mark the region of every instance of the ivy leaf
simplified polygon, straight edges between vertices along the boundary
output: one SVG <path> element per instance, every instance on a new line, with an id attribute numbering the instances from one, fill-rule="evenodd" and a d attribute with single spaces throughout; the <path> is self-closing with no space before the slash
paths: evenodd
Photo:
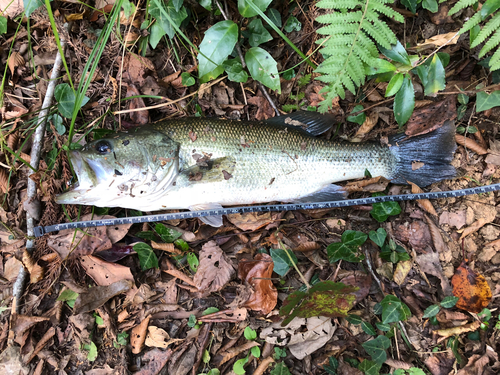
<path id="1" fill-rule="evenodd" d="M 376 244 L 380 247 L 382 247 L 384 243 L 387 236 L 387 233 L 384 228 L 378 228 L 377 231 L 370 231 L 369 234 L 369 238 Z"/>
<path id="2" fill-rule="evenodd" d="M 251 6 L 249 3 L 251 2 L 258 8 L 263 12 L 265 11 L 272 0 L 238 0 L 238 9 L 240 13 L 243 17 L 247 17 L 247 18 L 255 16 L 258 14 Z"/>
<path id="3" fill-rule="evenodd" d="M 436 305 L 434 304 L 425 309 L 424 313 L 423 318 L 430 318 L 435 316 L 439 313 L 440 309 L 439 305 Z"/>
<path id="4" fill-rule="evenodd" d="M 440 305 L 444 308 L 451 308 L 455 306 L 459 299 L 459 297 L 451 296 L 447 296 L 441 301 Z"/>
<path id="5" fill-rule="evenodd" d="M 333 356 L 329 357 L 329 363 L 328 365 L 324 365 L 323 368 L 329 375 L 337 375 L 337 371 L 339 364 L 337 359 Z"/>
<path id="6" fill-rule="evenodd" d="M 384 332 L 388 332 L 390 329 L 391 328 L 389 324 L 381 323 L 382 322 L 377 322 L 375 323 L 378 329 Z"/>
<path id="7" fill-rule="evenodd" d="M 283 27 L 282 26 L 282 21 L 280 12 L 278 10 L 273 8 L 269 8 L 266 13 L 266 14 L 273 23 L 279 28 Z"/>
<path id="8" fill-rule="evenodd" d="M 166 33 L 162 26 L 159 22 L 154 22 L 149 29 L 150 34 L 149 37 L 149 42 L 152 48 L 153 49 L 157 49 L 156 48 L 158 44 L 161 39 Z"/>
<path id="9" fill-rule="evenodd" d="M 23 0 L 24 8 L 26 17 L 30 17 L 31 14 L 37 9 L 45 3 L 40 0 Z"/>
<path id="10" fill-rule="evenodd" d="M 169 16 L 173 24 L 178 28 L 184 20 L 188 16 L 187 11 L 185 7 L 181 7 L 179 11 L 176 10 L 173 1 L 169 1 L 167 5 L 163 0 L 155 0 L 150 2 L 148 11 L 151 16 L 154 17 L 161 26 L 167 35 L 172 39 L 175 35 L 175 30 L 170 21 L 165 15 L 164 12 Z M 161 6 L 162 8 L 158 7 Z"/>
<path id="11" fill-rule="evenodd" d="M 191 74 L 187 72 L 182 72 L 181 75 L 182 85 L 186 87 L 187 87 L 191 86 L 195 84 L 195 80 L 191 75 Z"/>
<path id="12" fill-rule="evenodd" d="M 379 375 L 382 365 L 370 360 L 365 359 L 364 361 L 359 364 L 358 369 L 364 373 L 362 374 L 369 375 Z"/>
<path id="13" fill-rule="evenodd" d="M 428 69 L 427 79 L 424 85 L 424 91 L 425 95 L 429 95 L 432 96 L 440 90 L 444 90 L 445 86 L 445 71 L 442 63 L 440 58 L 435 54 L 433 57 Z"/>
<path id="14" fill-rule="evenodd" d="M 358 325 L 362 323 L 364 321 L 358 315 L 350 314 L 346 319 L 348 322 L 354 325 Z"/>
<path id="15" fill-rule="evenodd" d="M 256 47 L 261 44 L 265 43 L 272 40 L 272 36 L 263 25 L 263 24 L 260 18 L 257 18 L 252 21 L 248 25 L 247 29 L 242 32 L 243 35 L 249 39 L 249 43 L 252 47 Z"/>
<path id="16" fill-rule="evenodd" d="M 395 45 L 393 45 L 391 49 L 387 49 L 379 45 L 379 49 L 381 53 L 387 57 L 392 60 L 408 66 L 411 66 L 411 62 L 409 57 L 405 49 L 402 44 L 398 41 Z"/>
<path id="17" fill-rule="evenodd" d="M 274 368 L 270 373 L 272 375 L 291 375 L 290 371 L 289 370 L 284 363 L 285 362 L 278 362 Z"/>
<path id="18" fill-rule="evenodd" d="M 397 93 L 395 97 L 394 104 L 394 112 L 395 118 L 400 126 L 404 125 L 408 120 L 413 112 L 415 104 L 414 88 L 409 75 L 406 75 L 404 79 L 403 83 L 400 89 Z"/>
<path id="19" fill-rule="evenodd" d="M 289 33 L 293 31 L 300 31 L 302 26 L 301 22 L 299 22 L 297 18 L 293 16 L 290 16 L 284 26 L 284 30 Z"/>
<path id="20" fill-rule="evenodd" d="M 232 59 L 230 60 L 226 60 L 223 64 L 223 66 L 225 70 L 228 75 L 229 80 L 235 82 L 240 82 L 245 83 L 248 79 L 248 75 L 246 71 L 244 70 L 240 61 L 236 59 Z"/>
<path id="21" fill-rule="evenodd" d="M 396 297 L 391 295 L 387 295 L 381 302 L 382 310 L 382 322 L 386 324 L 391 323 L 397 322 L 401 320 L 401 310 L 402 302 Z"/>
<path id="22" fill-rule="evenodd" d="M 75 108 L 75 104 L 76 98 L 75 92 L 67 83 L 63 83 L 56 86 L 54 93 L 55 98 L 58 102 L 58 107 L 60 114 L 67 118 L 72 118 L 73 112 Z M 82 108 L 89 100 L 89 98 L 85 96 L 82 102 Z"/>
<path id="23" fill-rule="evenodd" d="M 485 111 L 494 107 L 500 106 L 500 89 L 489 94 L 483 91 L 476 94 L 476 108 L 477 112 Z"/>
<path id="24" fill-rule="evenodd" d="M 3 34 L 7 32 L 7 18 L 2 16 L 0 16 L 0 34 Z"/>
<path id="25" fill-rule="evenodd" d="M 364 112 L 362 112 L 355 116 L 349 116 L 347 117 L 347 121 L 359 124 L 360 125 L 362 125 L 366 119 L 366 113 Z M 351 112 L 351 113 L 355 113 L 359 111 L 364 109 L 365 108 L 361 105 L 356 105 Z"/>
<path id="26" fill-rule="evenodd" d="M 160 223 L 156 223 L 155 230 L 164 242 L 169 243 L 171 243 L 178 239 L 178 238 L 182 236 L 182 233 L 166 227 L 166 226 Z"/>
<path id="27" fill-rule="evenodd" d="M 404 76 L 403 73 L 398 73 L 392 77 L 386 89 L 385 97 L 388 97 L 396 94 L 400 89 L 402 85 L 404 80 Z"/>
<path id="28" fill-rule="evenodd" d="M 383 222 L 387 220 L 389 216 L 397 215 L 401 212 L 401 208 L 398 202 L 382 202 L 373 204 L 372 209 L 370 213 L 373 218 L 379 222 Z"/>
<path id="29" fill-rule="evenodd" d="M 280 249 L 271 249 L 270 254 L 274 263 L 274 272 L 281 276 L 285 276 L 288 271 L 293 265 L 291 261 L 284 250 Z M 298 260 L 294 253 L 290 250 L 290 255 L 292 258 L 294 263 L 297 264 Z"/>
<path id="30" fill-rule="evenodd" d="M 185 0 L 171 0 L 171 1 L 173 4 L 176 11 L 179 12 L 183 4 L 183 1 Z"/>
<path id="31" fill-rule="evenodd" d="M 269 53 L 260 47 L 252 47 L 245 53 L 245 61 L 252 78 L 258 81 L 273 90 L 278 90 L 278 93 L 281 93 L 280 80 L 277 68 L 277 63 Z"/>
<path id="32" fill-rule="evenodd" d="M 89 362 L 92 362 L 96 360 L 98 353 L 97 348 L 94 342 L 91 341 L 90 344 L 83 344 L 84 350 L 88 350 L 87 358 Z"/>
<path id="33" fill-rule="evenodd" d="M 196 273 L 198 269 L 199 265 L 199 261 L 195 253 L 188 253 L 186 259 L 187 257 L 187 261 L 192 272 Z"/>
<path id="34" fill-rule="evenodd" d="M 423 8 L 428 10 L 433 13 L 436 13 L 438 10 L 438 4 L 436 0 L 423 0 L 422 2 L 422 6 Z"/>
<path id="35" fill-rule="evenodd" d="M 198 69 L 200 78 L 201 77 L 211 72 L 226 60 L 233 50 L 238 38 L 238 28 L 237 24 L 230 20 L 218 22 L 207 30 L 203 39 L 199 47 L 200 53 L 198 56 L 199 65 Z"/>
<path id="36" fill-rule="evenodd" d="M 140 266 L 143 271 L 149 269 L 154 268 L 158 268 L 158 260 L 152 248 L 148 244 L 140 242 L 134 245 L 133 248 L 138 254 Z"/>
<path id="37" fill-rule="evenodd" d="M 386 336 L 379 335 L 377 338 L 366 342 L 362 344 L 363 347 L 366 351 L 372 358 L 375 363 L 382 365 L 386 361 L 387 357 L 386 349 L 390 347 L 390 341 Z"/>

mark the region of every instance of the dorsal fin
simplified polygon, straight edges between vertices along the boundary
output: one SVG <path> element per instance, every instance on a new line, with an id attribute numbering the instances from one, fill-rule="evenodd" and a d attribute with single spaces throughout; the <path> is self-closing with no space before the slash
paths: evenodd
<path id="1" fill-rule="evenodd" d="M 298 127 L 304 130 L 308 133 L 316 136 L 322 134 L 331 128 L 337 121 L 336 116 L 331 114 L 321 114 L 317 112 L 302 111 L 298 111 L 290 114 L 280 116 L 271 118 L 265 121 L 267 124 L 286 126 L 293 126 Z"/>

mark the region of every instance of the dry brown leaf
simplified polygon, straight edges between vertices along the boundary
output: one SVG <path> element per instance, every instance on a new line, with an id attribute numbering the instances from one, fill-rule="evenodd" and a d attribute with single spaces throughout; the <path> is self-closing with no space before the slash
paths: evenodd
<path id="1" fill-rule="evenodd" d="M 73 310 L 74 314 L 79 314 L 95 310 L 103 305 L 112 298 L 118 295 L 126 292 L 136 285 L 130 280 L 120 280 L 107 286 L 97 286 L 87 289 L 84 293 L 80 293 L 75 302 Z"/>
<path id="2" fill-rule="evenodd" d="M 151 248 L 156 249 L 164 251 L 171 253 L 175 255 L 182 255 L 183 253 L 181 250 L 177 249 L 173 243 L 156 243 L 155 241 L 151 241 Z"/>
<path id="3" fill-rule="evenodd" d="M 54 335 L 55 335 L 56 331 L 54 327 L 50 327 L 45 333 L 40 340 L 39 340 L 34 349 L 30 354 L 26 360 L 26 363 L 29 363 L 44 347 Z"/>
<path id="4" fill-rule="evenodd" d="M 215 322 L 213 323 L 222 322 L 232 322 L 232 323 L 245 321 L 247 318 L 248 312 L 246 308 L 237 308 L 233 310 L 226 310 L 213 313 L 205 315 L 199 318 L 199 321 L 206 322 Z"/>
<path id="5" fill-rule="evenodd" d="M 415 103 L 415 109 L 421 108 L 430 104 L 434 103 L 433 101 L 429 100 L 416 100 Z"/>
<path id="6" fill-rule="evenodd" d="M 428 253 L 419 255 L 415 259 L 419 266 L 421 270 L 426 273 L 430 274 L 439 278 L 441 282 L 441 286 L 445 295 L 452 295 L 452 289 L 449 283 L 448 278 L 444 275 L 443 270 L 441 264 L 439 260 L 439 254 L 436 252 L 430 252 Z"/>
<path id="7" fill-rule="evenodd" d="M 401 261 L 397 263 L 395 273 L 394 271 L 393 279 L 397 284 L 401 286 L 404 282 L 408 274 L 412 267 L 412 261 L 408 260 L 409 261 Z"/>
<path id="8" fill-rule="evenodd" d="M 340 278 L 340 281 L 346 285 L 354 286 L 359 288 L 354 294 L 356 298 L 356 304 L 365 299 L 368 295 L 372 284 L 372 280 L 370 275 L 359 271 L 355 271 L 348 275 Z"/>
<path id="9" fill-rule="evenodd" d="M 450 33 L 436 35 L 428 39 L 425 39 L 424 43 L 417 44 L 416 48 L 419 49 L 426 47 L 443 47 L 441 46 L 456 44 L 458 40 L 459 36 L 459 32 L 448 32 Z"/>
<path id="10" fill-rule="evenodd" d="M 462 334 L 463 333 L 475 331 L 480 327 L 481 323 L 480 321 L 475 321 L 472 323 L 446 329 L 439 330 L 433 331 L 435 332 L 440 336 L 444 338 Z"/>
<path id="11" fill-rule="evenodd" d="M 240 346 L 228 349 L 225 353 L 220 353 L 223 357 L 219 365 L 220 366 L 222 365 L 233 358 L 241 353 L 246 351 L 256 346 L 260 346 L 259 342 L 254 341 L 250 341 Z"/>
<path id="12" fill-rule="evenodd" d="M 17 67 L 24 67 L 25 63 L 25 61 L 23 57 L 19 53 L 14 51 L 11 54 L 8 61 L 8 65 L 12 75 L 14 75 Z"/>
<path id="13" fill-rule="evenodd" d="M 231 214 L 227 215 L 228 220 L 234 225 L 240 229 L 246 231 L 248 230 L 253 231 L 263 227 L 277 220 L 278 215 L 277 213 L 265 212 L 267 213 L 250 212 L 252 213 L 235 214 Z"/>
<path id="14" fill-rule="evenodd" d="M 139 34 L 132 31 L 128 31 L 124 37 L 123 39 L 127 46 L 130 46 L 134 44 L 140 37 L 140 35 Z"/>
<path id="15" fill-rule="evenodd" d="M 19 139 L 19 132 L 16 130 L 7 137 L 7 145 L 11 150 L 16 151 Z"/>
<path id="16" fill-rule="evenodd" d="M 173 342 L 170 337 L 166 331 L 158 327 L 154 326 L 148 326 L 148 333 L 145 341 L 145 345 L 149 347 L 158 347 L 166 349 Z"/>
<path id="17" fill-rule="evenodd" d="M 11 256 L 5 263 L 3 267 L 3 271 L 2 276 L 6 279 L 10 281 L 14 281 L 17 277 L 19 273 L 20 268 L 23 266 L 21 262 L 13 256 Z"/>
<path id="18" fill-rule="evenodd" d="M 195 286 L 205 295 L 221 290 L 231 279 L 235 272 L 234 268 L 225 254 L 215 241 L 209 241 L 208 243 L 204 244 L 199 254 L 199 266 L 193 280 Z"/>
<path id="19" fill-rule="evenodd" d="M 480 218 L 468 227 L 464 229 L 460 238 L 460 240 L 461 240 L 470 234 L 471 234 L 477 231 L 484 226 L 487 222 L 485 218 Z"/>
<path id="20" fill-rule="evenodd" d="M 97 257 L 90 255 L 86 256 L 83 256 L 79 259 L 82 266 L 86 271 L 87 274 L 95 281 L 97 285 L 104 286 L 110 285 L 117 281 L 124 279 L 134 281 L 130 268 L 116 263 L 107 262 Z"/>
<path id="21" fill-rule="evenodd" d="M 238 265 L 238 277 L 253 288 L 254 292 L 250 297 L 242 306 L 257 311 L 265 315 L 271 312 L 277 304 L 278 293 L 271 280 L 274 264 L 271 257 L 266 254 L 260 253 L 255 256 L 254 260 L 247 261 L 241 260 Z"/>
<path id="22" fill-rule="evenodd" d="M 378 121 L 379 117 L 379 113 L 375 111 L 372 111 L 366 118 L 365 120 L 354 136 L 350 141 L 353 142 L 361 142 L 370 131 L 374 128 Z"/>
<path id="23" fill-rule="evenodd" d="M 428 226 L 434 246 L 434 247 L 439 254 L 440 260 L 449 263 L 452 259 L 452 255 L 451 251 L 445 243 L 442 237 L 441 232 L 431 219 L 426 215 L 424 217 Z"/>
<path id="24" fill-rule="evenodd" d="M 452 277 L 453 295 L 460 298 L 459 299 L 455 307 L 471 312 L 478 313 L 487 307 L 492 298 L 492 292 L 485 278 L 480 274 L 471 269 L 464 261 L 456 270 L 454 276 Z"/>
<path id="25" fill-rule="evenodd" d="M 164 270 L 164 272 L 181 280 L 192 286 L 196 287 L 196 285 L 190 277 L 186 275 L 182 272 L 178 270 Z"/>
<path id="26" fill-rule="evenodd" d="M 385 363 L 393 368 L 400 369 L 408 370 L 412 367 L 414 367 L 411 364 L 403 361 L 397 360 L 395 360 L 391 358 L 387 358 L 385 362 Z"/>
<path id="27" fill-rule="evenodd" d="M 314 241 L 307 241 L 309 242 L 305 242 L 294 248 L 293 251 L 306 252 L 320 249 L 321 247 L 322 246 L 318 243 Z"/>
<path id="28" fill-rule="evenodd" d="M 9 177 L 8 175 L 3 168 L 0 168 L 0 189 L 4 194 L 8 192 L 10 186 L 9 185 Z"/>
<path id="29" fill-rule="evenodd" d="M 458 134 L 456 134 L 455 137 L 457 143 L 475 152 L 480 155 L 483 155 L 488 153 L 486 149 L 479 145 L 478 143 L 471 139 Z"/>
<path id="30" fill-rule="evenodd" d="M 131 333 L 130 340 L 131 345 L 133 354 L 139 354 L 142 350 L 144 346 L 147 335 L 148 327 L 151 316 L 148 315 L 145 319 L 141 321 L 141 323 L 133 328 Z"/>
<path id="31" fill-rule="evenodd" d="M 486 344 L 486 353 L 482 355 L 478 354 L 474 354 L 469 358 L 466 366 L 458 371 L 456 375 L 479 375 L 492 374 L 494 370 L 490 368 L 490 371 L 487 371 L 486 367 L 489 364 L 490 360 L 498 364 L 498 353 L 490 346 Z"/>
<path id="32" fill-rule="evenodd" d="M 269 366 L 271 364 L 275 362 L 272 356 L 268 356 L 270 357 L 265 358 L 258 366 L 253 373 L 253 375 L 263 375 Z"/>
<path id="33" fill-rule="evenodd" d="M 437 216 L 437 213 L 429 199 L 418 199 L 417 202 L 418 205 L 427 212 L 432 215 Z M 423 193 L 423 190 L 417 185 L 409 181 L 408 182 L 411 186 L 411 192 L 414 194 Z"/>
<path id="34" fill-rule="evenodd" d="M 355 181 L 350 182 L 346 184 L 345 189 L 347 191 L 350 193 L 363 191 L 372 192 L 377 192 L 385 190 L 389 182 L 390 181 L 381 176 L 377 176 L 372 178 Z"/>

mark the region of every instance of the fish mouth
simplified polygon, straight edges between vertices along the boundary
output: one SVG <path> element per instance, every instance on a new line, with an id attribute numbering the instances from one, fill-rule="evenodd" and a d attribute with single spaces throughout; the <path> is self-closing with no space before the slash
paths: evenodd
<path id="1" fill-rule="evenodd" d="M 91 161 L 83 156 L 79 151 L 70 151 L 68 156 L 72 165 L 78 181 L 71 186 L 69 190 L 61 194 L 56 197 L 56 202 L 60 204 L 74 204 L 87 203 L 88 193 L 97 186 L 101 182 L 105 175 L 104 170 L 98 163 Z"/>

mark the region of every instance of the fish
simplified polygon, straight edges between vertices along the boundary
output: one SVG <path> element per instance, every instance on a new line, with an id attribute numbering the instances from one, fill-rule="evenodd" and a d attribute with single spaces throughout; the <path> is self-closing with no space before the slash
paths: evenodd
<path id="1" fill-rule="evenodd" d="M 76 185 L 55 199 L 59 204 L 80 204 L 104 207 L 122 207 L 146 212 L 171 209 L 208 210 L 230 206 L 272 202 L 303 203 L 345 199 L 347 193 L 336 182 L 365 177 L 367 171 L 373 176 L 382 176 L 396 184 L 414 183 L 422 187 L 456 176 L 456 170 L 451 164 L 456 147 L 454 121 L 447 121 L 438 129 L 423 135 L 408 137 L 403 133 L 390 136 L 385 144 L 378 142 L 353 143 L 330 140 L 317 136 L 332 128 L 336 119 L 331 115 L 300 111 L 293 114 L 276 117 L 265 121 L 239 121 L 208 118 L 186 118 L 163 121 L 135 128 L 87 143 L 82 149 L 71 151 L 68 155 L 78 180 Z M 200 219 L 211 226 L 222 226 L 222 216 L 208 216 Z"/>

